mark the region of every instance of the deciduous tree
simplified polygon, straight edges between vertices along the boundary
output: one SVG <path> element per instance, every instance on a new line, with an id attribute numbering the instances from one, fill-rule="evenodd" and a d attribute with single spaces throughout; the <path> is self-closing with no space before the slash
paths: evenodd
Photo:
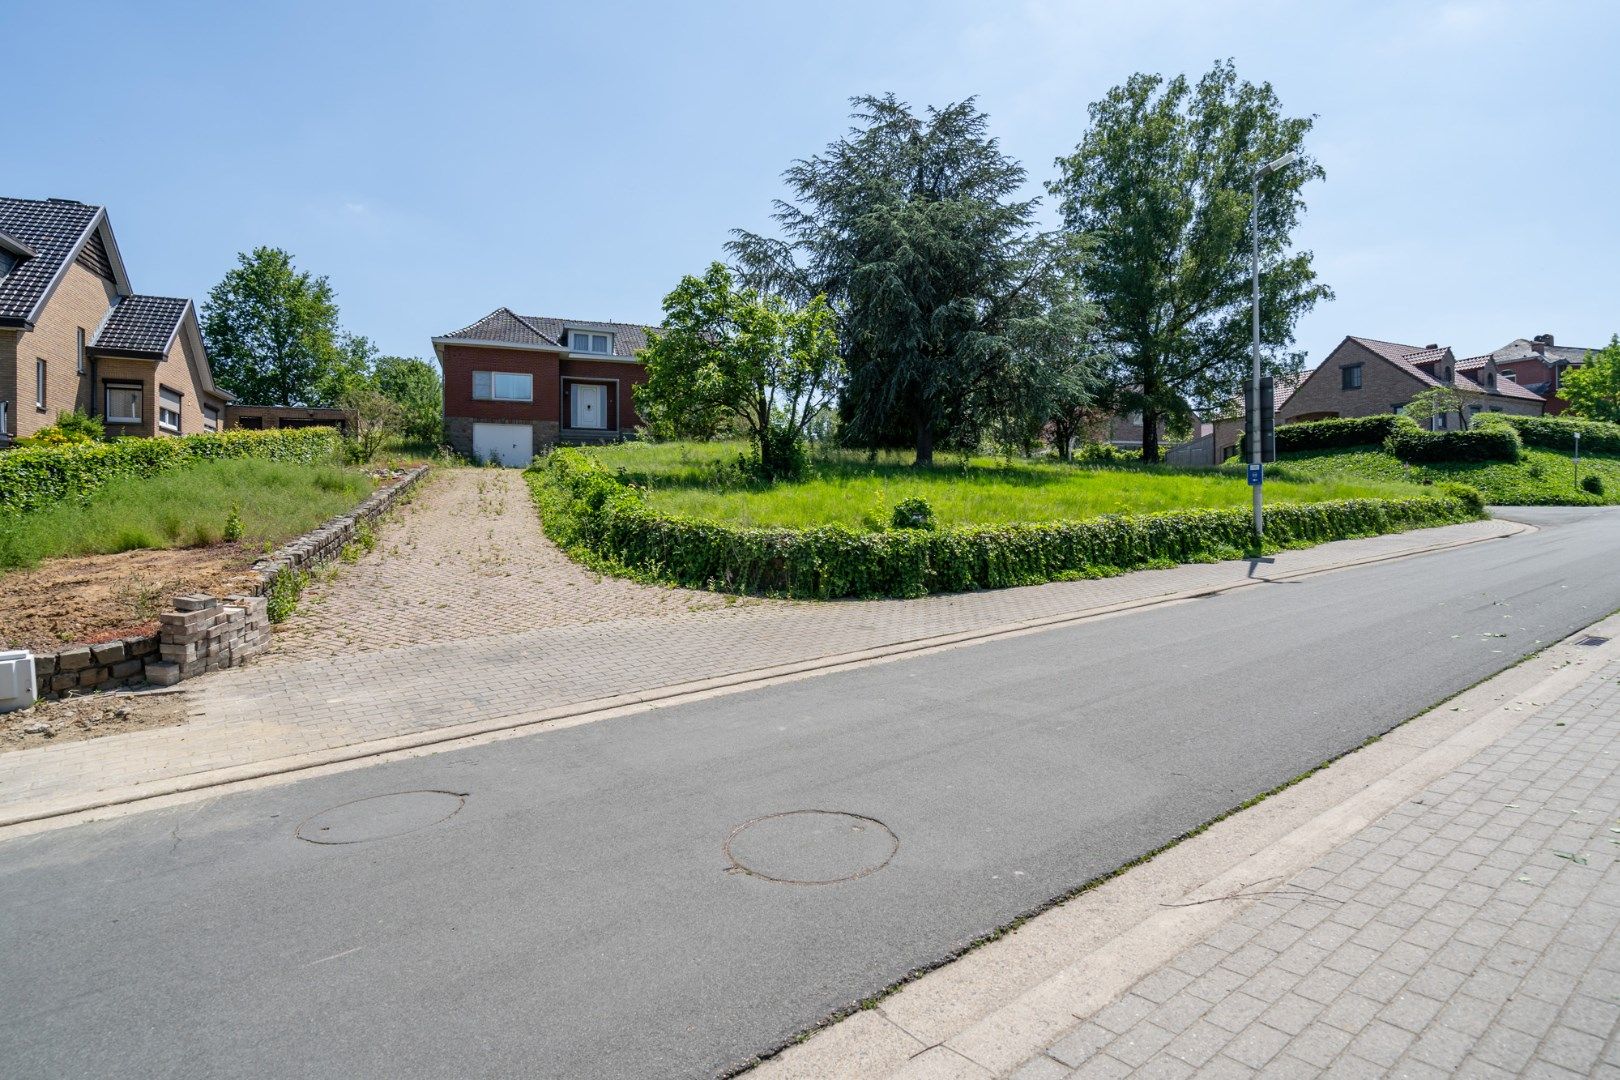
<path id="1" fill-rule="evenodd" d="M 402 432 L 407 439 L 436 446 L 441 440 L 443 399 L 441 378 L 437 367 L 421 359 L 412 357 L 383 356 L 376 359 L 372 366 L 372 379 L 378 391 L 398 405 L 402 413 Z"/>
<path id="2" fill-rule="evenodd" d="M 1612 335 L 1610 343 L 1605 347 L 1588 354 L 1580 367 L 1572 367 L 1563 374 L 1558 393 L 1569 403 L 1569 413 L 1580 417 L 1620 423 L 1620 335 Z"/>
<path id="3" fill-rule="evenodd" d="M 754 443 L 760 472 L 770 480 L 794 475 L 802 464 L 804 434 L 817 413 L 828 406 L 841 373 L 833 316 L 823 296 L 814 296 L 798 307 L 778 297 L 737 286 L 729 269 L 716 261 L 701 278 L 688 274 L 664 300 L 665 324 L 642 353 L 648 381 L 636 389 L 637 408 L 656 424 L 679 425 L 675 417 L 730 415 L 742 425 Z"/>
<path id="4" fill-rule="evenodd" d="M 1279 374 L 1298 370 L 1303 357 L 1290 349 L 1296 320 L 1332 292 L 1316 279 L 1310 251 L 1293 251 L 1291 237 L 1304 210 L 1303 185 L 1325 173 L 1302 149 L 1313 119 L 1285 116 L 1271 86 L 1240 81 L 1230 61 L 1218 64 L 1194 85 L 1182 77 L 1136 74 L 1090 107 L 1090 126 L 1074 153 L 1058 160 L 1060 176 L 1048 189 L 1061 199 L 1065 226 L 1094 243 L 1084 273 L 1087 295 L 1097 306 L 1098 334 L 1110 363 L 1109 387 L 1120 408 L 1143 415 L 1143 460 L 1157 460 L 1159 419 L 1191 420 L 1188 409 L 1224 401 L 1246 377 L 1250 362 L 1250 216 L 1252 183 L 1262 165 L 1289 152 L 1300 152 L 1300 161 L 1261 180 L 1259 218 L 1262 337 L 1266 369 Z"/>

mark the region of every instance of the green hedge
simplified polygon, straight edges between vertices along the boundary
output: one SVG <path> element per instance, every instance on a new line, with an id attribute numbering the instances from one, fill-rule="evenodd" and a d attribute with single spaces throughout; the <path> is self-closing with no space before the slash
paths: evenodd
<path id="1" fill-rule="evenodd" d="M 1031 584 L 1067 577 L 1100 576 L 1139 568 L 1240 555 L 1253 542 L 1249 509 L 1195 510 L 1136 516 L 1109 516 L 1094 520 L 859 532 L 838 525 L 801 530 L 739 527 L 666 515 L 649 509 L 637 490 L 622 485 L 607 469 L 579 450 L 559 449 L 528 473 L 547 534 L 569 553 L 599 567 L 693 587 L 827 599 L 850 596 L 914 596 Z M 1267 515 L 1267 541 L 1285 547 L 1478 519 L 1484 512 L 1477 491 L 1447 488 L 1433 497 L 1351 500 L 1274 507 Z"/>
<path id="2" fill-rule="evenodd" d="M 1393 413 L 1355 418 L 1346 418 L 1283 424 L 1275 428 L 1278 453 L 1288 452 L 1381 445 L 1401 427 L 1412 424 L 1410 420 Z"/>
<path id="3" fill-rule="evenodd" d="M 1386 448 L 1400 460 L 1409 463 L 1518 462 L 1522 455 L 1522 445 L 1516 432 L 1508 427 L 1487 425 L 1466 430 L 1425 431 L 1409 423 L 1398 427 L 1386 442 Z"/>
<path id="4" fill-rule="evenodd" d="M 1576 433 L 1580 433 L 1580 446 L 1583 452 L 1620 455 L 1620 424 L 1561 416 L 1521 416 L 1498 413 L 1485 413 L 1474 418 L 1475 427 L 1504 426 L 1516 431 L 1524 445 L 1547 449 L 1573 452 Z"/>
<path id="5" fill-rule="evenodd" d="M 175 437 L 123 438 L 116 441 L 52 447 L 22 447 L 0 452 L 0 512 L 25 512 L 47 506 L 66 498 L 85 496 L 114 478 L 148 476 L 197 461 L 252 457 L 279 461 L 308 462 L 324 459 L 336 452 L 342 437 L 329 427 L 265 431 L 235 430 Z"/>

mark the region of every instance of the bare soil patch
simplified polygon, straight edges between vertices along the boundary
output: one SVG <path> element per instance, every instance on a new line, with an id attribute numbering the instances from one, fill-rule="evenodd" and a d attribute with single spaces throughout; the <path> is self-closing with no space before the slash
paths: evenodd
<path id="1" fill-rule="evenodd" d="M 0 715 L 0 753 L 32 749 L 57 743 L 76 741 L 181 724 L 186 718 L 187 712 L 182 692 L 97 693 L 39 702 L 29 708 Z"/>
<path id="2" fill-rule="evenodd" d="M 46 560 L 34 568 L 0 574 L 0 645 L 47 650 L 75 643 L 92 643 L 154 632 L 158 617 L 174 595 L 195 591 L 221 595 L 240 591 L 255 583 L 249 569 L 259 553 L 240 544 L 221 544 L 202 548 L 149 550 Z"/>

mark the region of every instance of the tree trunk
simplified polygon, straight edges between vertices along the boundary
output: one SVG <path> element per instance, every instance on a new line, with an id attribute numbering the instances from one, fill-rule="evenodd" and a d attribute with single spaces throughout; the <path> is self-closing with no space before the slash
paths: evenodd
<path id="1" fill-rule="evenodd" d="M 933 465 L 933 436 L 931 423 L 925 418 L 920 418 L 916 425 L 916 434 L 914 467 L 924 467 Z"/>
<path id="2" fill-rule="evenodd" d="M 1159 459 L 1159 439 L 1157 430 L 1159 417 L 1157 412 L 1144 407 L 1141 415 L 1142 421 L 1142 462 L 1147 463 L 1157 463 Z"/>

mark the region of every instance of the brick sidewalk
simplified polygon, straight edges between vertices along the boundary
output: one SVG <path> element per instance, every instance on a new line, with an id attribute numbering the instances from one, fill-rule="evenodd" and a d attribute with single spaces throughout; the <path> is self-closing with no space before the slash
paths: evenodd
<path id="1" fill-rule="evenodd" d="M 604 589 L 640 591 L 626 601 L 635 613 L 588 622 L 508 630 L 497 609 L 465 612 L 456 636 L 385 648 L 378 631 L 368 631 L 368 643 L 304 656 L 305 642 L 288 645 L 274 658 L 187 682 L 186 699 L 195 718 L 184 725 L 0 755 L 0 816 L 15 817 L 76 805 L 104 791 L 150 786 L 156 792 L 180 777 L 420 734 L 454 726 L 950 634 L 986 631 L 1036 619 L 1058 617 L 1184 592 L 1213 589 L 1367 559 L 1416 553 L 1438 545 L 1507 534 L 1519 528 L 1496 520 L 1285 551 L 1264 565 L 1241 561 L 1191 565 L 1102 579 L 900 601 L 726 603 L 726 599 L 702 593 L 702 605 L 679 602 L 685 593 L 608 580 Z M 379 548 L 394 547 L 409 518 L 381 538 Z M 423 618 L 402 607 L 397 619 Z M 566 573 L 587 577 L 571 564 Z"/>
<path id="2" fill-rule="evenodd" d="M 1015 1071 L 1018 1080 L 1136 1076 L 1620 1077 L 1620 785 L 1620 663 L 1611 663 L 1446 776 L 1189 948 Z"/>

